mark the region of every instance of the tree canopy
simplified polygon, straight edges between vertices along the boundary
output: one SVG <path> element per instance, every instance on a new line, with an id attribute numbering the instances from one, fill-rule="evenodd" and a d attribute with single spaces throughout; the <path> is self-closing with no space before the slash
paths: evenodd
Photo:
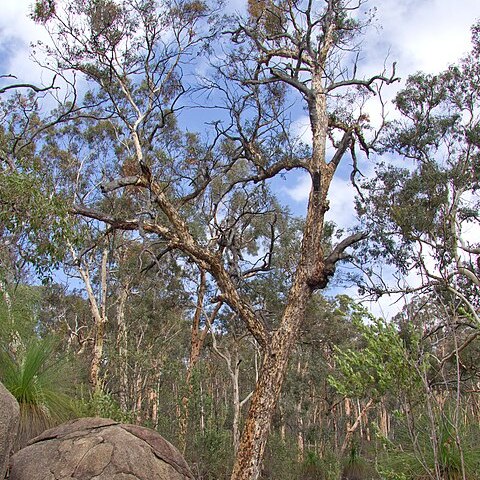
<path id="1" fill-rule="evenodd" d="M 244 14 L 223 15 L 221 2 L 178 0 L 36 0 L 31 17 L 45 28 L 50 40 L 35 46 L 36 61 L 55 76 L 51 86 L 12 84 L 1 89 L 0 154 L 0 285 L 3 297 L 0 321 L 9 328 L 3 340 L 9 364 L 20 370 L 30 339 L 55 334 L 79 364 L 78 374 L 89 388 L 77 392 L 91 412 L 149 424 L 174 438 L 199 466 L 198 478 L 229 477 L 233 480 L 275 478 L 262 461 L 272 453 L 267 440 L 279 441 L 287 458 L 287 434 L 295 438 L 297 474 L 306 478 L 327 466 L 326 451 L 351 452 L 351 462 L 342 466 L 344 478 L 353 475 L 357 436 L 372 442 L 368 413 L 377 412 L 379 437 L 390 442 L 391 421 L 410 438 L 411 448 L 423 471 L 439 480 L 454 463 L 465 480 L 473 467 L 459 437 L 463 418 L 479 418 L 467 402 L 478 378 L 474 359 L 478 357 L 478 229 L 479 129 L 478 118 L 480 26 L 473 26 L 473 53 L 437 76 L 417 72 L 396 96 L 397 120 L 386 122 L 383 92 L 398 81 L 396 65 L 363 75 L 361 37 L 372 21 L 364 1 L 248 1 Z M 364 293 L 409 295 L 406 309 L 390 322 L 375 318 L 346 296 L 324 297 L 322 293 L 346 266 Z M 359 224 L 343 231 L 327 220 L 333 182 L 347 172 L 356 191 Z M 309 194 L 304 217 L 293 216 L 276 185 L 279 179 L 302 174 L 309 177 Z M 59 269 L 73 280 L 76 289 L 33 285 L 32 274 L 45 277 Z M 304 143 L 293 126 L 301 108 L 307 114 L 313 141 Z M 459 464 L 445 461 L 445 438 L 454 442 Z M 361 181 L 363 167 L 370 158 L 376 160 L 375 175 Z M 400 280 L 393 286 L 377 269 L 387 265 Z M 15 298 L 25 298 L 26 325 L 17 311 Z M 367 115 L 375 101 L 382 115 L 377 124 Z M 448 400 L 452 406 L 451 417 L 439 405 Z M 230 445 L 224 439 L 227 424 L 233 431 Z M 201 430 L 199 436 L 188 435 L 195 424 Z M 414 272 L 418 277 L 409 285 L 406 278 Z M 428 426 L 416 425 L 416 413 Z"/>

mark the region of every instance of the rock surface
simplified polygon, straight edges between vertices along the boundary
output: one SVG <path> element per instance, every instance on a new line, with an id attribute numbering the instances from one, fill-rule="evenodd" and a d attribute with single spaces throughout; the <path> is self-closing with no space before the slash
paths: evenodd
<path id="1" fill-rule="evenodd" d="M 0 384 L 0 479 L 3 479 L 8 465 L 9 456 L 13 446 L 16 437 L 19 419 L 19 406 L 16 400 L 4 386 L 1 382 Z"/>
<path id="2" fill-rule="evenodd" d="M 114 421 L 100 418 L 84 418 L 75 420 L 46 431 L 31 441 L 28 446 L 15 454 L 11 460 L 10 480 L 185 480 L 194 480 L 193 475 L 179 451 L 156 432 L 147 428 L 131 425 L 120 424 Z"/>

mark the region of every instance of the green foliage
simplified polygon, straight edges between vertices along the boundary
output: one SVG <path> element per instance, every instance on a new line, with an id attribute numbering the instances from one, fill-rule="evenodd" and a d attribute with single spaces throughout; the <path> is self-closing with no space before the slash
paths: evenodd
<path id="1" fill-rule="evenodd" d="M 48 21 L 55 13 L 55 0 L 36 0 L 33 6 L 31 17 L 33 20 L 39 23 L 44 23 Z"/>
<path id="2" fill-rule="evenodd" d="M 360 455 L 359 447 L 354 442 L 350 448 L 348 458 L 343 463 L 341 476 L 342 480 L 358 480 L 367 479 L 372 480 L 378 477 L 375 469 L 369 461 Z"/>
<path id="3" fill-rule="evenodd" d="M 46 429 L 63 422 L 77 415 L 77 407 L 71 395 L 73 381 L 67 368 L 67 362 L 57 355 L 55 344 L 52 340 L 38 340 L 29 343 L 25 348 L 21 348 L 12 355 L 5 347 L 0 351 L 0 377 L 5 386 L 17 400 L 20 406 L 20 420 L 19 431 L 16 442 L 16 449 L 23 447 L 29 439 L 39 434 Z"/>
<path id="4" fill-rule="evenodd" d="M 39 327 L 38 322 L 38 317 L 39 307 L 42 296 L 42 287 L 31 286 L 27 285 L 19 285 L 14 289 L 10 288 L 6 290 L 6 294 L 0 296 L 0 329 L 3 344 L 7 343 L 14 338 L 19 338 L 23 341 L 27 342 L 31 339 L 36 337 L 36 331 Z"/>
<path id="5" fill-rule="evenodd" d="M 415 439 L 413 444 L 409 439 L 408 427 L 401 422 L 397 425 L 395 442 L 388 442 L 378 453 L 376 460 L 376 467 L 378 472 L 383 480 L 422 480 L 428 477 L 436 478 L 436 471 L 440 474 L 442 480 L 458 480 L 463 478 L 462 469 L 462 456 L 467 480 L 480 480 L 480 450 L 478 444 L 480 429 L 475 419 L 469 417 L 468 411 L 462 411 L 463 420 L 458 427 L 454 426 L 451 409 L 456 406 L 445 404 L 435 412 L 434 422 L 425 415 L 422 405 L 418 405 L 415 411 Z M 435 464 L 434 447 L 437 451 L 437 471 Z"/>
<path id="6" fill-rule="evenodd" d="M 380 454 L 377 460 L 377 470 L 382 480 L 423 480 L 435 474 L 434 464 L 434 460 L 431 449 L 429 456 L 425 458 L 423 464 L 415 453 L 410 451 L 404 451 L 400 450 L 392 452 Z M 441 467 L 440 471 L 442 476 L 442 480 L 458 480 L 462 479 L 462 474 L 460 457 L 457 450 L 454 454 L 451 450 L 448 454 L 444 451 L 440 453 L 442 457 Z M 466 480 L 478 480 L 480 477 L 480 451 L 469 451 L 464 453 Z"/>
<path id="7" fill-rule="evenodd" d="M 231 444 L 231 435 L 229 431 L 219 428 L 207 428 L 203 431 L 198 431 L 193 434 L 193 448 L 189 456 L 190 463 L 194 468 L 194 472 L 197 478 L 201 478 L 205 480 L 227 480 L 230 476 L 233 463 L 233 454 Z"/>
<path id="8" fill-rule="evenodd" d="M 460 428 L 458 434 L 462 451 L 461 453 L 457 440 L 457 434 L 449 411 L 444 411 L 439 419 L 438 436 L 438 452 L 440 469 L 445 480 L 458 480 L 462 479 L 462 455 L 467 478 L 475 478 L 476 473 L 480 476 L 480 451 L 477 445 L 473 439 L 480 433 L 478 427 L 474 438 L 469 438 L 473 431 L 468 432 L 466 428 Z M 473 440 L 473 445 L 470 441 Z"/>
<path id="9" fill-rule="evenodd" d="M 381 454 L 377 460 L 377 470 L 382 480 L 413 480 L 417 475 L 421 477 L 424 473 L 424 471 L 416 456 L 412 453 L 402 452 L 395 452 L 397 453 Z"/>
<path id="10" fill-rule="evenodd" d="M 111 393 L 101 390 L 97 390 L 89 395 L 87 399 L 84 398 L 81 403 L 81 416 L 96 416 L 113 420 L 124 423 L 134 423 L 134 413 L 122 411 L 118 403 L 114 398 Z"/>
<path id="11" fill-rule="evenodd" d="M 298 478 L 302 480 L 336 480 L 340 477 L 341 469 L 341 465 L 339 459 L 331 453 L 329 453 L 321 457 L 312 451 L 307 451 L 303 462 L 300 466 L 300 474 Z"/>
<path id="12" fill-rule="evenodd" d="M 360 349 L 348 348 L 344 349 L 336 348 L 335 360 L 337 368 L 337 374 L 328 376 L 329 383 L 341 394 L 348 397 L 365 397 L 378 399 L 385 394 L 412 388 L 419 380 L 404 342 L 395 325 L 384 320 L 375 318 L 362 307 L 355 305 L 352 320 L 359 332 L 362 344 Z"/>
<path id="13" fill-rule="evenodd" d="M 298 456 L 298 452 L 295 442 L 286 441 L 276 432 L 269 437 L 266 449 L 266 452 L 261 479 L 271 479 L 286 480 L 298 478 L 299 471 Z"/>
<path id="14" fill-rule="evenodd" d="M 60 193 L 62 182 L 54 177 L 59 174 L 55 169 L 52 159 L 41 151 L 41 137 L 54 134 L 47 126 L 54 120 L 41 113 L 38 97 L 32 92 L 26 96 L 16 92 L 8 97 L 0 99 L 0 155 L 2 159 L 0 166 L 0 240 L 0 279 L 8 278 L 14 265 L 20 260 L 34 267 L 37 274 L 42 277 L 49 274 L 50 270 L 58 266 L 65 253 L 65 239 L 73 240 L 73 221 L 69 214 L 69 201 Z"/>
<path id="15" fill-rule="evenodd" d="M 440 432 L 438 445 L 439 449 L 439 462 L 442 473 L 446 480 L 460 480 L 462 476 L 461 456 L 456 442 L 455 435 L 452 428 L 444 422 L 442 422 Z"/>
<path id="16" fill-rule="evenodd" d="M 475 275 L 478 258 L 478 241 L 464 238 L 467 229 L 479 225 L 480 133 L 478 106 L 480 98 L 480 82 L 478 24 L 473 29 L 474 48 L 471 54 L 445 71 L 436 75 L 418 73 L 408 78 L 406 88 L 397 95 L 395 102 L 402 118 L 388 124 L 382 137 L 383 151 L 391 154 L 388 159 L 378 164 L 374 178 L 364 181 L 365 194 L 357 202 L 357 210 L 370 236 L 370 245 L 362 252 L 373 261 L 381 257 L 405 273 L 413 268 L 420 270 L 425 278 L 442 277 L 447 284 L 452 271 L 457 270 L 455 277 L 465 290 L 472 282 L 470 275 L 458 267 L 457 262 L 460 255 L 464 267 Z M 435 261 L 434 267 L 423 259 L 426 253 Z M 405 159 L 405 165 L 400 164 L 399 159 Z"/>
<path id="17" fill-rule="evenodd" d="M 68 213 L 68 205 L 63 198 L 53 194 L 43 178 L 32 173 L 14 172 L 0 173 L 0 222 L 3 226 L 0 233 L 3 238 L 11 236 L 19 248 L 18 253 L 22 259 L 32 265 L 39 276 L 48 275 L 52 268 L 58 267 L 60 261 L 65 257 L 66 239 L 74 240 L 72 220 Z M 0 278 L 6 278 L 8 265 L 5 258 L 0 260 Z"/>

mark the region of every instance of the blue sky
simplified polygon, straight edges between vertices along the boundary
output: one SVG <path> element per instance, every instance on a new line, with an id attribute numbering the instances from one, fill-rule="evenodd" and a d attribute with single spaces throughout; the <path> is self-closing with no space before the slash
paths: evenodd
<path id="1" fill-rule="evenodd" d="M 387 64 L 397 61 L 397 74 L 403 78 L 401 82 L 389 88 L 386 97 L 391 100 L 409 74 L 419 71 L 434 73 L 441 71 L 467 53 L 470 47 L 470 26 L 480 18 L 480 0 L 372 0 L 367 5 L 377 9 L 374 26 L 369 31 L 364 41 L 364 53 L 362 59 L 362 71 L 368 73 L 381 71 L 387 58 Z M 28 18 L 32 0 L 3 0 L 0 21 L 0 74 L 15 74 L 19 81 L 48 84 L 50 79 L 30 58 L 30 42 L 47 39 L 45 32 Z M 349 182 L 345 168 L 345 175 L 335 179 L 331 191 L 331 208 L 327 216 L 343 227 L 347 227 L 354 221 L 353 206 L 354 191 Z M 279 180 L 274 183 L 279 195 L 295 214 L 302 214 L 305 210 L 305 205 L 310 187 L 310 180 L 307 175 L 298 174 L 288 177 L 287 181 Z M 300 110 L 294 126 L 307 143 L 310 135 L 306 114 Z M 227 9 L 232 11 L 244 9 L 244 1 L 227 2 Z M 372 115 L 376 112 L 373 106 Z"/>
<path id="2" fill-rule="evenodd" d="M 450 0 L 372 0 L 366 4 L 377 9 L 376 22 L 377 28 L 372 28 L 365 40 L 365 54 L 363 64 L 368 71 L 382 66 L 386 55 L 389 51 L 389 59 L 397 61 L 400 75 L 404 76 L 419 70 L 434 72 L 442 69 L 468 51 L 470 36 L 469 28 L 480 15 L 480 0 L 459 0 L 455 2 Z M 2 5 L 2 15 L 0 19 L 0 67 L 4 73 L 14 73 L 26 80 L 39 80 L 39 71 L 29 59 L 29 43 L 37 39 L 47 39 L 42 27 L 36 25 L 27 17 L 31 9 L 32 0 L 3 0 Z M 227 10 L 243 10 L 244 2 L 237 0 L 227 3 Z"/>

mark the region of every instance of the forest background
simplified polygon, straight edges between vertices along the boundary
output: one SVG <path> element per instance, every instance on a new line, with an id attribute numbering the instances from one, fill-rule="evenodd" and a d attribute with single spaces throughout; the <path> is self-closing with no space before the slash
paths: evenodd
<path id="1" fill-rule="evenodd" d="M 112 2 L 42 2 L 31 7 L 36 23 L 51 34 L 32 48 L 41 80 L 35 81 L 7 62 L 2 84 L 1 177 L 1 378 L 22 404 L 22 429 L 17 448 L 35 433 L 70 416 L 95 414 L 151 426 L 183 450 L 197 478 L 296 478 L 475 479 L 480 469 L 479 449 L 478 308 L 479 267 L 478 220 L 479 138 L 478 113 L 480 40 L 478 23 L 471 30 L 472 50 L 442 63 L 436 73 L 417 73 L 399 86 L 400 67 L 378 32 L 361 43 L 362 33 L 378 25 L 373 4 L 348 2 L 250 2 L 227 19 L 221 6 L 196 2 Z M 382 297 L 403 306 L 386 319 L 376 317 L 349 296 L 354 290 L 376 303 Z M 305 203 L 285 202 L 285 192 Z M 343 200 L 357 195 L 355 206 Z"/>

